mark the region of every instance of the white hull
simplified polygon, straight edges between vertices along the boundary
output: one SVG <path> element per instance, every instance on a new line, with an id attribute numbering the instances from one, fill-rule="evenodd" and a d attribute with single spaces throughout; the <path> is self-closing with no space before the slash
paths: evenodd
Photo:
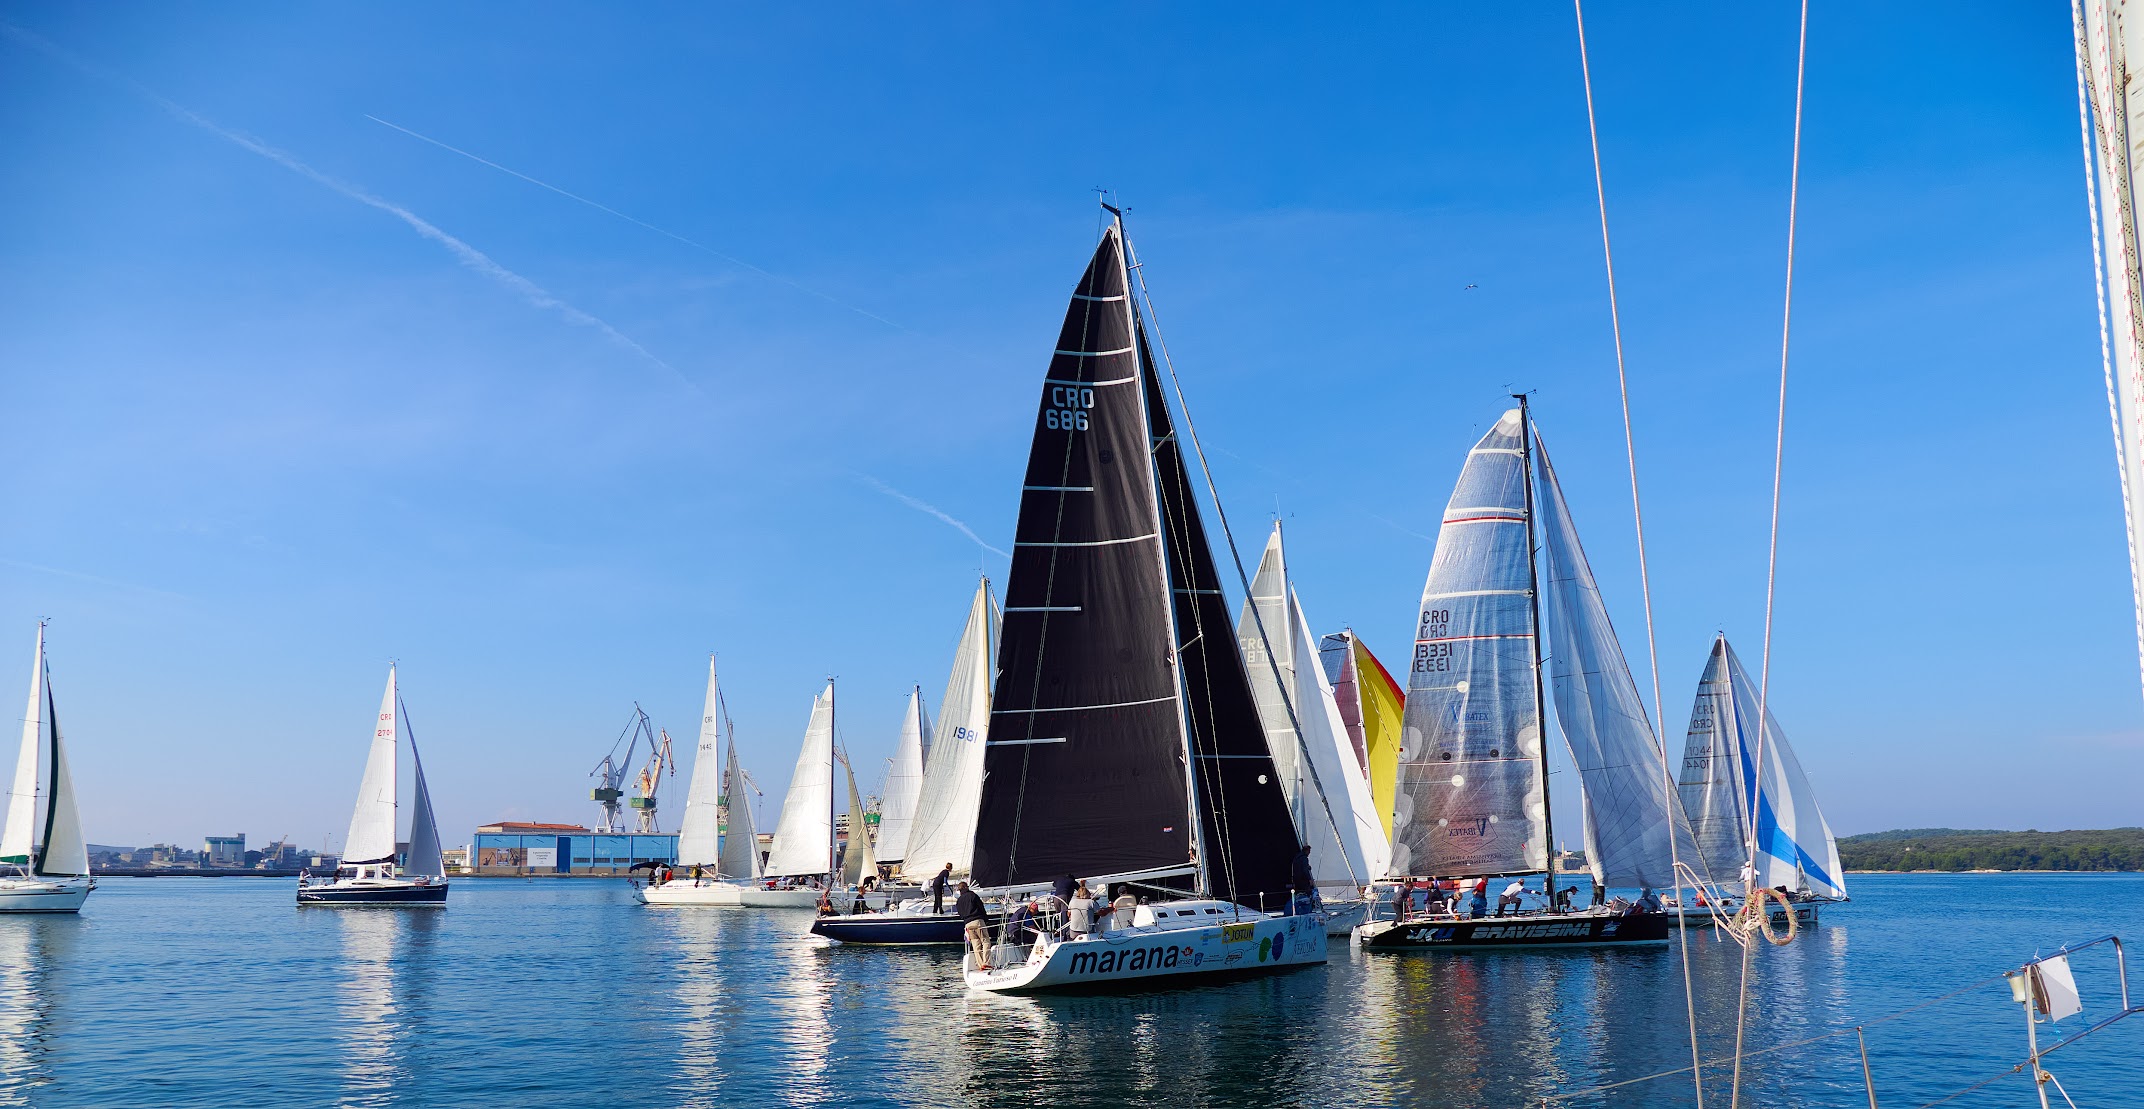
<path id="1" fill-rule="evenodd" d="M 48 880 L 21 878 L 0 880 L 0 913 L 77 913 L 94 885 L 94 880 L 85 877 Z"/>
<path id="2" fill-rule="evenodd" d="M 807 888 L 785 890 L 767 889 L 757 884 L 723 881 L 705 881 L 675 880 L 666 884 L 636 888 L 635 897 L 643 904 L 652 905 L 800 909 L 816 909 L 821 891 Z"/>
<path id="3" fill-rule="evenodd" d="M 1322 913 L 1328 936 L 1343 937 L 1350 936 L 1355 928 L 1367 921 L 1371 902 L 1359 899 L 1351 901 L 1325 901 Z"/>
<path id="4" fill-rule="evenodd" d="M 1315 916 L 1284 917 L 1267 915 L 1222 902 L 1188 901 L 1141 907 L 1134 926 L 1062 942 L 1041 937 L 1031 944 L 999 944 L 990 949 L 991 969 L 977 969 L 972 951 L 963 958 L 964 979 L 970 988 L 990 992 L 1022 993 L 1055 990 L 1107 990 L 1181 984 L 1327 963 L 1327 935 L 1321 921 Z"/>

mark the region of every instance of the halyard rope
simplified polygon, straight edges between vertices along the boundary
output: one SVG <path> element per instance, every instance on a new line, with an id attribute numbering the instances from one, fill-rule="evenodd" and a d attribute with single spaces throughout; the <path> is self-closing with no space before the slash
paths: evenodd
<path id="1" fill-rule="evenodd" d="M 1685 869 L 1679 858 L 1674 815 L 1678 802 L 1667 756 L 1650 583 L 1627 380 L 1596 118 L 1583 19 L 1582 0 L 1574 0 L 1574 5 L 1607 280 L 1608 295 L 1636 535 L 1655 718 L 1659 724 L 1664 812 L 1668 814 L 1668 833 L 1672 879 Z M 1704 1092 L 1683 898 L 1676 896 L 1677 927 L 1685 941 L 1678 944 L 1685 997 L 1697 1108 L 1704 1109 Z"/>
<path id="2" fill-rule="evenodd" d="M 1791 324 L 1793 270 L 1804 97 L 1808 16 L 1808 0 L 1801 0 L 1790 185 L 1790 196 L 1782 327 L 1781 362 L 1767 572 L 1763 647 L 1762 651 L 1755 760 L 1758 767 L 1765 766 L 1765 753 L 1769 732 L 1768 697 L 1773 633 L 1778 539 Z M 1730 1092 L 1730 1109 L 1738 1109 L 1751 966 L 1755 945 L 1744 945 L 1738 996 L 1735 1053 Z M 1747 860 L 1745 873 L 1754 874 L 1757 851 L 1757 807 L 1752 804 L 1747 829 Z"/>

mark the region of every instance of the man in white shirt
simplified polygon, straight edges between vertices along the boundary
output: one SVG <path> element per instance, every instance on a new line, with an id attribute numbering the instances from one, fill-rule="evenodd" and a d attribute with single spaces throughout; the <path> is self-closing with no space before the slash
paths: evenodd
<path id="1" fill-rule="evenodd" d="M 1499 897 L 1496 912 L 1497 917 L 1505 915 L 1507 907 L 1515 911 L 1522 909 L 1522 896 L 1527 892 L 1522 879 L 1514 879 L 1502 892 Z"/>

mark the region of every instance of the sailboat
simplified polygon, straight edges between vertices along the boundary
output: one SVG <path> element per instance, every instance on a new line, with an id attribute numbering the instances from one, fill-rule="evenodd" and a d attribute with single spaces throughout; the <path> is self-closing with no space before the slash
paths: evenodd
<path id="1" fill-rule="evenodd" d="M 978 582 L 955 653 L 935 735 L 928 754 L 898 874 L 905 883 L 925 883 L 949 868 L 953 880 L 969 877 L 983 777 L 985 742 L 990 716 L 992 663 L 1001 617 L 987 575 Z M 935 907 L 931 897 L 910 898 L 884 912 L 820 917 L 811 932 L 840 943 L 900 945 L 961 943 L 963 923 L 950 912 L 951 892 Z M 888 843 L 887 822 L 881 822 L 881 847 Z"/>
<path id="2" fill-rule="evenodd" d="M 1687 823 L 1666 784 L 1663 757 L 1612 628 L 1525 396 L 1520 396 L 1470 452 L 1444 516 L 1418 615 L 1396 792 L 1392 872 L 1395 876 L 1477 880 L 1547 874 L 1553 830 L 1548 791 L 1545 693 L 1553 685 L 1558 723 L 1576 766 L 1584 805 L 1584 837 L 1596 887 L 1675 888 L 1674 858 L 1697 861 Z M 1446 912 L 1414 914 L 1365 924 L 1355 934 L 1366 950 L 1665 944 L 1673 917 L 1659 910 L 1622 912 L 1600 905 L 1571 913 L 1550 909 L 1489 918 Z M 1554 647 L 1544 662 L 1543 632 Z"/>
<path id="3" fill-rule="evenodd" d="M 448 891 L 440 842 L 420 755 L 398 691 L 396 669 L 391 665 L 366 765 L 336 877 L 318 882 L 309 875 L 302 876 L 295 897 L 300 906 L 444 906 Z M 414 776 L 413 813 L 405 863 L 397 864 L 398 739 L 407 734 Z"/>
<path id="4" fill-rule="evenodd" d="M 834 809 L 835 723 L 835 686 L 832 678 L 816 697 L 778 822 L 772 846 L 761 873 L 762 881 L 737 885 L 738 903 L 746 907 L 811 909 L 818 905 L 823 888 L 829 893 L 837 875 Z M 815 881 L 817 885 L 806 885 L 800 879 Z"/>
<path id="5" fill-rule="evenodd" d="M 1369 784 L 1373 815 L 1389 846 L 1393 822 L 1394 800 L 1406 692 L 1351 628 L 1321 638 L 1318 652 L 1345 726 Z"/>
<path id="6" fill-rule="evenodd" d="M 756 880 L 758 858 L 748 802 L 736 804 L 746 796 L 732 734 L 724 715 L 715 660 L 711 655 L 700 730 L 679 838 L 676 863 L 667 881 L 651 880 L 648 886 L 636 889 L 636 898 L 645 905 L 742 905 L 743 888 L 731 879 Z M 726 844 L 723 835 L 723 797 L 732 801 Z M 717 749 L 725 736 L 729 739 L 726 764 L 718 760 Z M 741 842 L 745 849 L 734 859 L 731 847 Z"/>
<path id="7" fill-rule="evenodd" d="M 45 648 L 45 623 L 39 622 L 30 689 L 16 771 L 10 791 L 4 827 L 0 833 L 0 913 L 76 913 L 96 885 L 90 874 L 84 839 L 51 688 Z"/>
<path id="8" fill-rule="evenodd" d="M 994 992 L 1134 986 L 1290 969 L 1326 962 L 1327 937 L 1320 917 L 1268 914 L 1253 905 L 1286 905 L 1298 840 L 1240 653 L 1133 288 L 1121 212 L 1113 216 L 1072 296 L 1045 378 L 1018 514 L 972 860 L 974 884 L 1008 896 L 1048 887 L 1070 874 L 1123 891 L 1107 932 L 1074 936 L 1037 928 L 1009 929 L 982 953 L 967 952 L 962 969 L 969 988 Z M 1138 904 L 1136 890 L 1165 898 Z"/>
<path id="9" fill-rule="evenodd" d="M 1758 690 L 1723 634 L 1716 638 L 1693 705 L 1679 784 L 1681 802 L 1706 869 L 1716 880 L 1740 874 L 1750 858 L 1751 832 L 1755 833 L 1755 886 L 1785 890 L 1798 924 L 1815 923 L 1820 903 L 1848 900 L 1835 839 L 1816 803 L 1812 788 L 1776 719 L 1765 706 L 1761 755 L 1756 721 L 1759 715 Z M 1775 916 L 1784 912 L 1775 905 L 1769 911 Z"/>
<path id="10" fill-rule="evenodd" d="M 892 763 L 889 769 L 880 805 L 880 820 L 874 845 L 879 861 L 896 866 L 905 858 L 922 785 L 931 739 L 930 721 L 924 707 L 920 685 L 911 690 Z"/>
<path id="11" fill-rule="evenodd" d="M 1367 917 L 1366 884 L 1384 873 L 1389 857 L 1389 824 L 1376 818 L 1365 761 L 1359 756 L 1333 686 L 1310 639 L 1309 624 L 1287 573 L 1281 523 L 1276 521 L 1236 626 L 1258 712 L 1299 839 L 1311 846 L 1311 865 L 1325 910 L 1329 935 L 1346 935 Z"/>

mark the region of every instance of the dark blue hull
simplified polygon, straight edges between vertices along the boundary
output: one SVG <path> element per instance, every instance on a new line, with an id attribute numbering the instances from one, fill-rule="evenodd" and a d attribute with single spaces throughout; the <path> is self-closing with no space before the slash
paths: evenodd
<path id="1" fill-rule="evenodd" d="M 443 882 L 424 886 L 405 886 L 378 888 L 335 888 L 327 886 L 301 887 L 297 892 L 297 904 L 304 906 L 444 906 L 449 886 Z"/>
<path id="2" fill-rule="evenodd" d="M 1674 919 L 1667 913 L 1653 912 L 1619 916 L 1530 914 L 1524 917 L 1460 919 L 1441 918 L 1400 923 L 1380 922 L 1359 929 L 1360 946 L 1364 951 L 1469 950 L 1520 948 L 1666 945 Z"/>
<path id="3" fill-rule="evenodd" d="M 844 944 L 879 945 L 961 944 L 965 941 L 964 926 L 958 917 L 950 915 L 865 914 L 819 918 L 810 929 L 812 933 Z M 999 918 L 994 916 L 989 919 L 993 929 L 998 925 Z"/>

